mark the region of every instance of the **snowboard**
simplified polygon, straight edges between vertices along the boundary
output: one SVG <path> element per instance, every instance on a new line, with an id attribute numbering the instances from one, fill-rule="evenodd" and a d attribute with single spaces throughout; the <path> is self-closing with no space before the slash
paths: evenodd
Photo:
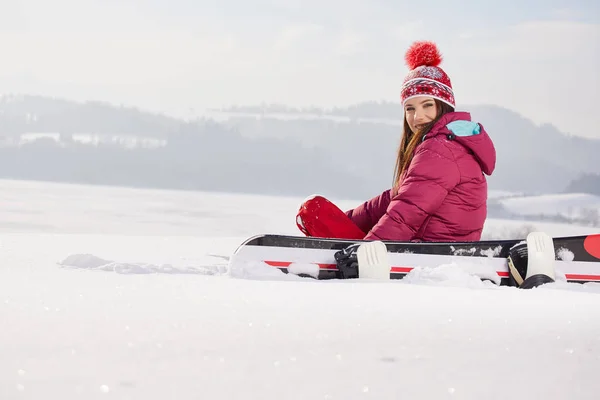
<path id="1" fill-rule="evenodd" d="M 455 264 L 466 268 L 483 279 L 490 279 L 501 285 L 509 285 L 509 274 L 508 257 L 510 249 L 517 244 L 526 242 L 524 238 L 511 240 L 488 240 L 473 242 L 407 242 L 383 241 L 386 247 L 390 266 L 389 279 L 402 279 L 416 267 L 433 268 L 448 264 Z M 240 267 L 249 262 L 259 262 L 278 269 L 283 273 L 290 273 L 322 280 L 340 278 L 334 254 L 350 245 L 365 242 L 358 240 L 308 237 L 272 234 L 261 234 L 249 238 L 239 245 L 230 259 L 230 268 Z M 570 282 L 600 282 L 600 234 L 575 236 L 553 237 L 556 273 Z"/>

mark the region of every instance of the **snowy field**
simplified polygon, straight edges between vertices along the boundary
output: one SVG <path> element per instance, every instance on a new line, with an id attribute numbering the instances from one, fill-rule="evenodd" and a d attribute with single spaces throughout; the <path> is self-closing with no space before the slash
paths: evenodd
<path id="1" fill-rule="evenodd" d="M 558 283 L 527 291 L 494 286 L 453 270 L 409 276 L 406 281 L 380 282 L 281 280 L 271 276 L 250 280 L 228 277 L 226 259 L 246 237 L 262 232 L 298 234 L 293 220 L 300 199 L 242 195 L 129 189 L 0 180 L 0 399 L 420 399 L 597 399 L 600 386 L 596 374 L 600 366 L 600 285 Z M 488 220 L 485 238 L 508 238 L 538 228 L 557 236 L 597 232 L 596 228 L 532 222 Z M 345 209 L 358 202 L 334 200 Z"/>

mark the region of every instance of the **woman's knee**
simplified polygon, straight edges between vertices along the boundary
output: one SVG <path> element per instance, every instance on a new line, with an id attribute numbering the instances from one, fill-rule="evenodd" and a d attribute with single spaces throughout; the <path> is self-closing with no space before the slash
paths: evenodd
<path id="1" fill-rule="evenodd" d="M 320 195 L 311 195 L 305 199 L 301 205 L 300 209 L 308 210 L 312 210 L 320 208 L 323 204 L 330 203 L 326 198 Z"/>

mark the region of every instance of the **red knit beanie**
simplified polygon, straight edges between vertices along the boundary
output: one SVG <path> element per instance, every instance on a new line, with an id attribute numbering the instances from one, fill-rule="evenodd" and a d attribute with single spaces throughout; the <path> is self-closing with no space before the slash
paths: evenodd
<path id="1" fill-rule="evenodd" d="M 435 43 L 427 41 L 420 41 L 412 44 L 405 54 L 405 61 L 410 70 L 409 74 L 405 77 L 401 91 L 401 96 L 402 106 L 409 99 L 416 96 L 429 96 L 437 99 L 455 107 L 455 100 L 450 78 L 439 66 L 442 60 L 442 57 Z"/>

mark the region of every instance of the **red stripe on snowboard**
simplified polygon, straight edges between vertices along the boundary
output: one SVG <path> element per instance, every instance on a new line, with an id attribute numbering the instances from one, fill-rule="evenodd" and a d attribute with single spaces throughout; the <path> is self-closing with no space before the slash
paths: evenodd
<path id="1" fill-rule="evenodd" d="M 392 266 L 391 269 L 391 273 L 404 273 L 406 274 L 410 272 L 415 267 L 402 267 Z"/>
<path id="2" fill-rule="evenodd" d="M 574 274 L 565 274 L 566 279 L 576 281 L 576 280 L 589 281 L 600 281 L 600 276 L 598 275 L 594 275 Z"/>
<path id="3" fill-rule="evenodd" d="M 569 280 L 594 281 L 600 281 L 600 275 L 571 274 L 566 274 L 566 279 Z M 293 263 L 288 261 L 263 261 L 267 264 L 274 267 L 283 268 L 287 268 Z M 415 267 L 403 267 L 391 266 L 391 273 L 397 273 L 408 274 Z M 331 270 L 333 271 L 338 270 L 336 264 L 318 263 L 320 269 L 325 270 Z M 508 278 L 510 274 L 506 271 L 497 271 L 498 276 L 502 278 Z"/>
<path id="4" fill-rule="evenodd" d="M 277 267 L 280 268 L 288 268 L 292 263 L 293 262 L 285 261 L 267 261 L 266 259 L 265 263 L 271 266 Z M 320 269 L 325 270 L 337 270 L 337 268 L 336 264 L 317 263 Z"/>
<path id="5" fill-rule="evenodd" d="M 293 263 L 288 261 L 275 261 L 265 260 L 264 262 L 269 265 L 274 267 L 283 268 L 287 268 Z M 392 266 L 390 273 L 398 273 L 407 274 L 415 268 L 413 267 L 406 267 Z M 317 263 L 320 269 L 325 270 L 331 270 L 333 271 L 338 270 L 336 264 Z M 499 276 L 504 277 L 508 277 L 508 272 L 497 272 Z"/>
<path id="6" fill-rule="evenodd" d="M 263 261 L 267 264 L 271 266 L 278 267 L 282 267 L 287 268 L 290 264 L 291 266 L 291 262 L 277 261 Z"/>

